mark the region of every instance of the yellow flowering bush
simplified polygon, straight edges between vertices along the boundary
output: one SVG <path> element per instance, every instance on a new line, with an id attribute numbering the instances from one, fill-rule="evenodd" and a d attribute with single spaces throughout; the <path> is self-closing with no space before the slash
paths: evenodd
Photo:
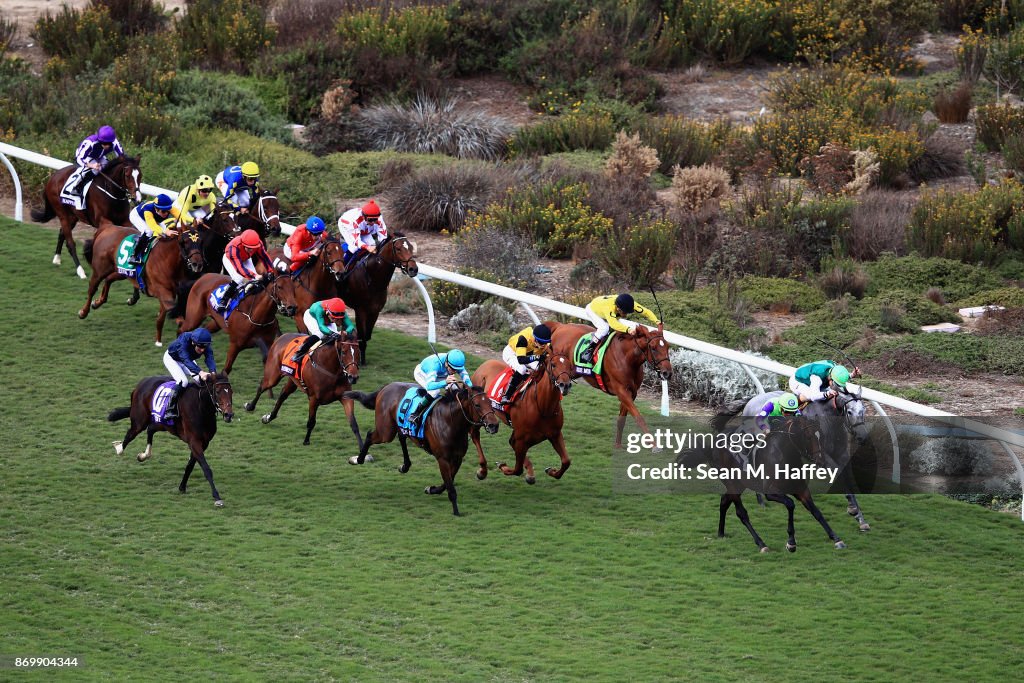
<path id="1" fill-rule="evenodd" d="M 914 209 L 911 219 L 909 238 L 911 246 L 926 256 L 937 256 L 971 262 L 994 263 L 1006 250 L 1001 242 L 1009 242 L 1011 234 L 1018 236 L 1024 209 L 1024 189 L 1018 181 L 1009 179 L 996 186 L 984 186 L 973 192 L 948 192 L 944 190 L 925 194 Z"/>

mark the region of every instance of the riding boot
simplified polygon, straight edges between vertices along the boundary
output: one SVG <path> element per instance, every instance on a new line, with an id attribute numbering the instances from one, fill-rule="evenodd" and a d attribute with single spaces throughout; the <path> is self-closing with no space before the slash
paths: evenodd
<path id="1" fill-rule="evenodd" d="M 592 338 L 588 346 L 581 354 L 580 359 L 581 361 L 593 365 L 595 352 L 602 340 L 598 339 L 596 341 Z"/>
<path id="2" fill-rule="evenodd" d="M 427 400 L 423 401 L 414 413 L 409 416 L 409 424 L 414 430 L 418 430 L 420 426 L 420 422 L 429 407 L 433 403 L 434 399 L 428 397 Z M 421 396 L 423 393 L 421 390 Z"/>
<path id="3" fill-rule="evenodd" d="M 301 359 L 319 339 L 316 335 L 308 335 L 303 341 L 301 345 L 293 355 L 291 360 L 296 363 L 300 362 Z"/>
<path id="4" fill-rule="evenodd" d="M 178 401 L 179 395 L 183 389 L 180 385 L 176 385 L 172 390 L 165 413 L 165 418 L 170 419 L 176 419 L 179 417 L 178 408 Z"/>
<path id="5" fill-rule="evenodd" d="M 238 290 L 238 286 L 234 281 L 230 281 L 221 299 L 221 303 L 216 307 L 217 313 L 224 313 L 227 309 L 231 301 L 237 292 Z"/>
<path id="6" fill-rule="evenodd" d="M 148 246 L 151 239 L 149 235 L 143 233 L 138 236 L 133 253 L 129 260 L 130 263 L 137 265 L 141 265 Z"/>
<path id="7" fill-rule="evenodd" d="M 518 387 L 524 380 L 527 376 L 515 371 L 510 379 L 501 403 L 504 405 L 511 403 L 513 397 Z"/>
<path id="8" fill-rule="evenodd" d="M 92 173 L 86 170 L 71 189 L 71 193 L 84 199 L 82 192 L 83 187 L 94 177 Z"/>

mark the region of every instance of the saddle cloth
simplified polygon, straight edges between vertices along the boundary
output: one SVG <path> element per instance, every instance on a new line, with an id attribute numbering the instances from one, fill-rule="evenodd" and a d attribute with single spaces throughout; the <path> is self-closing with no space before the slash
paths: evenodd
<path id="1" fill-rule="evenodd" d="M 503 372 L 496 376 L 492 382 L 486 389 L 486 394 L 492 405 L 495 409 L 502 410 L 505 406 L 501 404 L 508 386 L 515 371 L 508 366 Z M 513 403 L 525 390 L 532 380 L 528 378 L 522 381 L 511 398 L 509 403 Z"/>
<path id="2" fill-rule="evenodd" d="M 77 210 L 85 210 L 85 199 L 94 180 L 88 180 L 81 190 L 81 195 L 73 193 L 71 189 L 81 178 L 82 174 L 87 169 L 79 168 L 69 176 L 61 190 L 60 197 L 61 203 L 71 206 Z"/>
<path id="3" fill-rule="evenodd" d="M 223 296 L 228 287 L 228 283 L 225 283 L 212 290 L 208 298 L 209 305 L 213 308 L 220 306 L 223 299 Z M 245 295 L 244 288 L 240 288 L 229 303 L 227 308 L 223 314 L 225 322 L 231 314 L 237 307 Z"/>
<path id="4" fill-rule="evenodd" d="M 576 373 L 582 375 L 600 375 L 603 367 L 603 362 L 606 351 L 610 343 L 616 332 L 612 331 L 604 340 L 595 352 L 593 357 L 594 363 L 587 363 L 581 360 L 582 353 L 589 345 L 592 337 L 592 333 L 588 333 L 582 336 L 574 348 L 573 355 L 573 359 Z"/>
<path id="5" fill-rule="evenodd" d="M 418 386 L 409 388 L 399 403 L 396 413 L 396 422 L 402 433 L 418 439 L 422 439 L 429 414 L 437 403 Z M 418 428 L 413 428 L 409 417 L 422 405 L 424 401 L 433 401 L 420 420 Z"/>
<path id="6" fill-rule="evenodd" d="M 151 401 L 150 410 L 153 423 L 157 424 L 174 425 L 174 418 L 167 418 L 166 413 L 176 383 L 172 380 L 160 384 L 154 392 Z"/>

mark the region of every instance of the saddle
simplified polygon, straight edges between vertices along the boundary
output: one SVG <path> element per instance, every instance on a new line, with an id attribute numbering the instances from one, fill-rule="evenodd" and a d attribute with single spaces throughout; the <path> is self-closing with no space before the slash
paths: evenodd
<path id="1" fill-rule="evenodd" d="M 150 409 L 152 421 L 155 424 L 174 425 L 174 419 L 166 416 L 174 390 L 176 385 L 175 381 L 171 380 L 163 383 L 158 386 L 154 392 L 151 401 Z"/>
<path id="2" fill-rule="evenodd" d="M 507 367 L 504 371 L 496 376 L 490 385 L 486 387 L 486 394 L 494 409 L 502 411 L 521 397 L 532 381 L 532 375 L 523 380 L 517 388 L 506 404 L 502 403 L 508 386 L 515 372 L 512 368 Z"/>
<path id="3" fill-rule="evenodd" d="M 223 314 L 225 323 L 231 314 L 246 296 L 248 288 L 240 287 L 228 304 Z M 215 311 L 222 303 L 223 297 L 228 287 L 228 283 L 225 283 L 212 290 L 207 301 Z"/>
<path id="4" fill-rule="evenodd" d="M 428 416 L 438 402 L 427 394 L 418 386 L 413 386 L 408 389 L 399 403 L 396 413 L 396 424 L 403 434 L 418 439 L 423 439 Z M 412 425 L 410 418 L 426 400 L 432 402 L 420 418 L 417 426 Z"/>

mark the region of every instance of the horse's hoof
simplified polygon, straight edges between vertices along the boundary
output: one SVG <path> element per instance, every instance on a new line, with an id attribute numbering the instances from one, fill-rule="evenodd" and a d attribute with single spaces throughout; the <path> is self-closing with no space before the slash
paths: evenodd
<path id="1" fill-rule="evenodd" d="M 660 447 L 655 447 L 657 448 L 652 448 L 650 451 L 651 454 L 656 454 L 661 453 L 664 449 Z"/>
<path id="2" fill-rule="evenodd" d="M 424 488 L 424 493 L 430 495 L 433 493 L 431 489 L 432 489 L 432 487 L 428 486 Z"/>
<path id="3" fill-rule="evenodd" d="M 848 515 L 852 516 L 856 516 L 860 512 L 858 506 L 853 505 L 849 505 L 847 509 Z"/>
<path id="4" fill-rule="evenodd" d="M 524 477 L 525 482 L 529 485 L 534 485 L 536 482 L 536 478 L 533 476 L 528 475 Z"/>
<path id="5" fill-rule="evenodd" d="M 792 553 L 796 553 L 797 547 L 795 543 L 787 543 L 786 546 L 786 550 Z"/>
<path id="6" fill-rule="evenodd" d="M 374 458 L 371 454 L 367 454 L 364 458 L 364 462 L 366 462 L 370 463 L 374 462 Z"/>
<path id="7" fill-rule="evenodd" d="M 351 456 L 348 460 L 347 462 L 351 465 L 360 465 L 359 461 L 358 456 Z"/>
<path id="8" fill-rule="evenodd" d="M 55 254 L 53 258 L 52 263 L 56 266 L 60 266 L 61 264 L 61 258 L 59 254 Z"/>
<path id="9" fill-rule="evenodd" d="M 255 409 L 255 404 L 252 402 L 246 402 L 244 405 L 244 409 L 248 412 L 253 412 Z"/>
<path id="10" fill-rule="evenodd" d="M 115 452 L 118 456 L 124 452 L 124 448 L 121 441 L 112 442 Z"/>
<path id="11" fill-rule="evenodd" d="M 764 546 L 760 548 L 760 553 L 762 553 L 762 554 L 770 552 L 770 548 L 766 546 Z"/>
<path id="12" fill-rule="evenodd" d="M 144 452 L 137 454 L 137 461 L 141 463 L 146 461 L 150 456 L 145 452 Z"/>
<path id="13" fill-rule="evenodd" d="M 131 298 L 131 297 L 126 300 L 126 305 L 130 306 L 134 306 L 137 302 L 137 299 Z"/>
<path id="14" fill-rule="evenodd" d="M 83 267 L 79 266 L 78 266 L 76 271 L 79 278 L 84 280 L 88 278 L 87 277 Z"/>
<path id="15" fill-rule="evenodd" d="M 103 304 L 98 300 L 94 301 L 90 301 L 90 307 L 92 310 L 96 310 Z"/>
<path id="16" fill-rule="evenodd" d="M 178 492 L 183 495 L 187 493 L 187 489 L 179 486 Z"/>
<path id="17" fill-rule="evenodd" d="M 310 441 L 308 438 L 303 441 L 303 445 L 305 446 L 309 446 L 310 445 Z"/>
<path id="18" fill-rule="evenodd" d="M 838 550 L 847 548 L 846 544 L 842 541 L 841 540 L 836 542 L 835 541 L 834 548 Z"/>
<path id="19" fill-rule="evenodd" d="M 870 531 L 872 529 L 871 528 L 870 524 L 866 523 L 861 523 L 859 526 L 859 531 L 864 532 Z"/>
<path id="20" fill-rule="evenodd" d="M 164 346 L 163 345 L 161 341 L 155 341 L 155 346 L 160 347 Z"/>
<path id="21" fill-rule="evenodd" d="M 266 414 L 260 418 L 263 424 L 268 424 L 271 422 L 272 418 L 270 414 Z"/>
<path id="22" fill-rule="evenodd" d="M 403 464 L 398 467 L 398 471 L 402 474 L 406 474 L 409 470 L 410 468 L 407 466 Z"/>
<path id="23" fill-rule="evenodd" d="M 485 480 L 487 476 L 487 471 L 482 469 L 478 469 L 476 473 L 476 478 L 479 480 Z"/>
<path id="24" fill-rule="evenodd" d="M 87 311 L 85 309 L 78 311 L 78 317 L 81 319 L 85 319 L 87 315 Z"/>
<path id="25" fill-rule="evenodd" d="M 224 507 L 224 501 L 220 499 L 216 499 L 213 504 L 215 508 L 220 508 Z"/>

